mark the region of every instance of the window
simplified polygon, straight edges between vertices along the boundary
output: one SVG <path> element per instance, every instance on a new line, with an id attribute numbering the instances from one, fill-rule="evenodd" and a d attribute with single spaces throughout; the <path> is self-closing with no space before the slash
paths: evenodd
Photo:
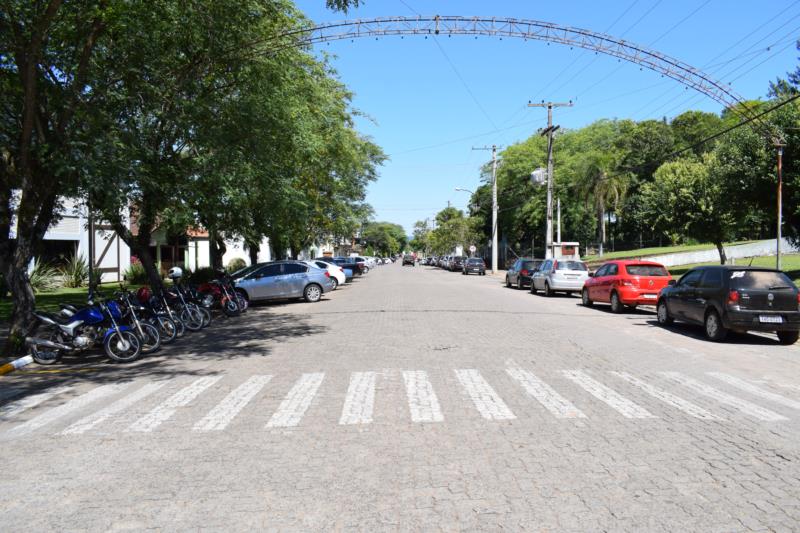
<path id="1" fill-rule="evenodd" d="M 641 264 L 637 265 L 628 265 L 625 267 L 628 274 L 632 276 L 646 276 L 650 277 L 669 276 L 668 271 L 663 266 L 657 265 L 648 265 Z"/>
<path id="2" fill-rule="evenodd" d="M 578 261 L 558 261 L 557 264 L 557 270 L 580 271 L 586 271 L 588 270 L 584 262 Z"/>
<path id="3" fill-rule="evenodd" d="M 609 264 L 607 273 L 604 275 L 610 276 L 614 276 L 618 275 L 618 273 L 619 269 L 618 264 L 613 263 L 615 264 Z"/>
<path id="4" fill-rule="evenodd" d="M 268 265 L 257 271 L 251 276 L 254 278 L 278 276 L 281 272 L 281 264 L 271 264 L 273 265 Z"/>
<path id="5" fill-rule="evenodd" d="M 548 272 L 551 270 L 552 266 L 552 260 L 547 260 L 543 265 L 540 270 L 544 272 Z"/>
<path id="6" fill-rule="evenodd" d="M 534 261 L 526 261 L 524 262 L 523 263 L 522 268 L 527 270 L 530 271 L 535 271 L 538 264 Z"/>
<path id="7" fill-rule="evenodd" d="M 303 273 L 307 272 L 308 268 L 303 265 L 295 263 L 284 263 L 283 266 L 283 274 L 296 274 Z"/>
<path id="8" fill-rule="evenodd" d="M 790 279 L 782 272 L 770 271 L 746 270 L 734 270 L 730 272 L 730 281 L 732 289 L 751 289 L 774 290 L 785 288 L 792 288 L 794 285 Z"/>
<path id="9" fill-rule="evenodd" d="M 316 266 L 321 269 L 326 270 L 327 270 L 328 266 L 328 263 L 321 261 L 317 261 L 319 262 L 315 262 Z"/>
<path id="10" fill-rule="evenodd" d="M 602 277 L 606 275 L 607 275 L 609 265 L 602 265 L 595 273 L 595 277 Z"/>
<path id="11" fill-rule="evenodd" d="M 683 276 L 679 281 L 678 285 L 685 286 L 696 287 L 703 273 L 703 270 L 692 270 Z"/>
<path id="12" fill-rule="evenodd" d="M 707 288 L 716 289 L 722 287 L 722 270 L 715 268 L 705 270 L 704 274 L 700 283 L 699 287 L 703 288 Z"/>

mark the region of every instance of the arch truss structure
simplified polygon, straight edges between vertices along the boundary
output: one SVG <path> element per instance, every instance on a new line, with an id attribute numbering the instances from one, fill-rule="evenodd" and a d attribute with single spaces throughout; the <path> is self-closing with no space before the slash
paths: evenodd
<path id="1" fill-rule="evenodd" d="M 713 99 L 727 108 L 734 108 L 744 100 L 728 85 L 713 79 L 698 69 L 682 61 L 646 47 L 608 35 L 584 29 L 558 25 L 553 23 L 525 19 L 448 16 L 395 17 L 349 20 L 296 29 L 282 34 L 266 43 L 268 50 L 274 50 L 331 41 L 370 37 L 406 35 L 476 35 L 517 38 L 542 41 L 580 48 L 614 57 L 654 71 L 672 79 Z"/>

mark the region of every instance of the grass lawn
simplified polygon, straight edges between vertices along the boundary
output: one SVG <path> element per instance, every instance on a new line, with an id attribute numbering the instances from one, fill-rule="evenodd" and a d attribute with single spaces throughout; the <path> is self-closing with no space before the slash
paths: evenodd
<path id="1" fill-rule="evenodd" d="M 50 292 L 44 292 L 36 295 L 36 309 L 54 312 L 59 311 L 59 304 L 64 303 L 75 305 L 85 305 L 87 301 L 88 287 L 80 288 L 63 288 Z M 12 306 L 12 300 L 10 296 L 0 299 L 0 322 L 7 322 L 10 318 Z M 98 294 L 110 297 L 114 291 L 119 290 L 119 283 L 109 283 L 107 284 L 101 284 L 98 289 Z M 137 289 L 140 285 L 131 285 L 128 287 L 132 290 Z"/>
<path id="2" fill-rule="evenodd" d="M 786 254 L 782 256 L 782 270 L 793 280 L 796 285 L 800 286 L 800 254 Z M 711 262 L 709 263 L 703 263 L 683 265 L 668 268 L 670 273 L 676 278 L 682 275 L 695 266 L 716 265 L 720 262 Z M 775 268 L 776 260 L 776 256 L 766 256 L 754 258 L 752 262 L 752 266 Z M 740 259 L 735 261 L 737 265 L 746 265 L 750 264 L 750 259 Z"/>
<path id="3" fill-rule="evenodd" d="M 603 256 L 595 255 L 584 256 L 583 261 L 590 263 L 615 259 L 638 258 L 649 256 L 686 252 L 716 249 L 715 245 L 711 244 L 697 244 L 695 245 L 683 245 L 659 247 L 646 248 L 606 253 Z M 757 241 L 741 241 L 737 242 L 725 243 L 725 246 L 744 244 Z"/>

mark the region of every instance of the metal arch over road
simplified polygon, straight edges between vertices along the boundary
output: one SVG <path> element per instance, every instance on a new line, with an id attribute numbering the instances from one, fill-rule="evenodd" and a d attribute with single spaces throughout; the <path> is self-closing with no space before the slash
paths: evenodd
<path id="1" fill-rule="evenodd" d="M 545 41 L 585 49 L 615 57 L 654 71 L 673 79 L 686 86 L 706 95 L 726 107 L 733 107 L 744 101 L 730 86 L 711 78 L 699 70 L 684 62 L 643 46 L 594 31 L 527 19 L 469 17 L 436 15 L 434 16 L 400 17 L 348 20 L 307 27 L 284 33 L 264 44 L 291 39 L 291 43 L 279 44 L 278 49 L 330 41 L 369 37 L 405 35 L 478 35 L 518 38 Z"/>

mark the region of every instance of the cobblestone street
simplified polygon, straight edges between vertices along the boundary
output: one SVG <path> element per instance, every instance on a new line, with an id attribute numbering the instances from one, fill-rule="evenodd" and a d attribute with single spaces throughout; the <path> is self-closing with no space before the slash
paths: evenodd
<path id="1" fill-rule="evenodd" d="M 295 302 L 256 306 L 240 319 L 219 318 L 213 326 L 130 366 L 88 362 L 35 368 L 3 378 L 0 387 L 0 438 L 5 454 L 0 486 L 4 508 L 0 523 L 1 531 L 147 530 L 417 530 L 646 531 L 796 531 L 800 522 L 800 346 L 780 346 L 772 336 L 738 335 L 719 345 L 702 339 L 701 329 L 679 324 L 664 330 L 648 309 L 615 316 L 605 307 L 583 308 L 578 297 L 545 297 L 505 288 L 498 277 L 463 276 L 427 267 L 382 266 L 312 304 Z"/>

